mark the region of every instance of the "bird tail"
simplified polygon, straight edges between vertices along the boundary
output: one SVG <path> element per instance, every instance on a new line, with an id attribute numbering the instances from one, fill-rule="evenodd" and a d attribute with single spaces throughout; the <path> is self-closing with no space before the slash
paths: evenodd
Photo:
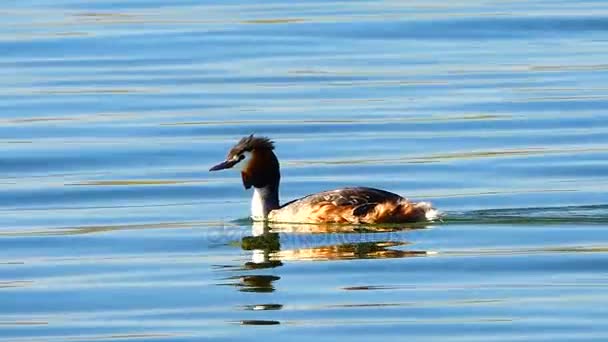
<path id="1" fill-rule="evenodd" d="M 420 211 L 424 214 L 424 218 L 428 221 L 432 221 L 439 220 L 444 216 L 443 213 L 438 210 L 434 208 L 430 202 L 420 202 L 413 204 L 416 209 Z"/>

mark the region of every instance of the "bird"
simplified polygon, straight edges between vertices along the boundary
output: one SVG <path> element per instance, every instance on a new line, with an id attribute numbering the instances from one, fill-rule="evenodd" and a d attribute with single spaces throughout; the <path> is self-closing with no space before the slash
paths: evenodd
<path id="1" fill-rule="evenodd" d="M 251 204 L 251 218 L 255 221 L 294 223 L 369 224 L 428 222 L 441 219 L 442 214 L 428 202 L 413 202 L 395 193 L 370 187 L 348 187 L 314 193 L 281 205 L 279 201 L 280 166 L 278 158 L 274 152 L 275 144 L 270 138 L 251 134 L 241 139 L 230 149 L 224 161 L 210 168 L 209 171 L 217 171 L 240 166 L 242 182 L 245 189 L 254 189 Z"/>

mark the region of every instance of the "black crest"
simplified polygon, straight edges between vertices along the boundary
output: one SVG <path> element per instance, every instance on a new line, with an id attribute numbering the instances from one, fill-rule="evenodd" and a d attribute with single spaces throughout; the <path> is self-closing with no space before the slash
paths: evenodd
<path id="1" fill-rule="evenodd" d="M 265 137 L 255 137 L 253 134 L 249 136 L 243 138 L 229 151 L 229 156 L 239 155 L 245 152 L 250 152 L 257 149 L 260 150 L 274 150 L 274 143 L 269 138 Z"/>

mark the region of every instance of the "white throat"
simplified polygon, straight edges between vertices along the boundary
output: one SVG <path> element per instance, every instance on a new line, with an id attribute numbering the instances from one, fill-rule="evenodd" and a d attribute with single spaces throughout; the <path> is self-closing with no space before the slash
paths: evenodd
<path id="1" fill-rule="evenodd" d="M 267 202 L 271 195 L 271 190 L 269 186 L 261 188 L 254 188 L 254 190 L 251 205 L 251 218 L 255 221 L 261 221 L 266 220 L 268 214 L 272 209 L 272 204 Z"/>

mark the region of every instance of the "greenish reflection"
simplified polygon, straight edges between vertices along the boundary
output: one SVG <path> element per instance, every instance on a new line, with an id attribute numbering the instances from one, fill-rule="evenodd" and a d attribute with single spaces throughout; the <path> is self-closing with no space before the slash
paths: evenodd
<path id="1" fill-rule="evenodd" d="M 239 282 L 237 286 L 241 292 L 257 292 L 262 293 L 271 292 L 275 291 L 274 282 L 281 278 L 277 276 L 267 275 L 247 275 L 239 277 Z"/>
<path id="2" fill-rule="evenodd" d="M 242 238 L 241 245 L 242 250 L 252 251 L 252 261 L 244 263 L 244 269 L 271 268 L 281 266 L 283 261 L 310 260 L 314 261 L 331 260 L 373 259 L 412 257 L 417 256 L 425 256 L 434 253 L 426 251 L 394 249 L 394 247 L 409 245 L 407 241 L 393 239 L 373 241 L 365 241 L 364 234 L 356 235 L 360 233 L 371 233 L 376 232 L 383 233 L 425 228 L 420 224 L 412 226 L 395 225 L 377 226 L 329 225 L 293 224 L 254 222 L 252 228 L 252 235 Z M 294 248 L 282 248 L 279 233 L 290 233 L 290 236 L 300 237 L 300 242 L 315 234 L 337 234 L 352 233 L 345 236 L 353 236 L 348 240 L 356 240 L 361 237 L 360 241 L 350 241 L 346 242 L 339 239 L 333 240 L 319 245 Z"/>
<path id="3" fill-rule="evenodd" d="M 342 225 L 279 224 L 275 223 L 253 222 L 251 235 L 241 238 L 240 245 L 243 250 L 251 252 L 251 259 L 245 262 L 238 269 L 239 274 L 228 279 L 232 281 L 228 285 L 234 286 L 240 292 L 256 294 L 254 300 L 261 298 L 257 294 L 267 295 L 279 290 L 277 285 L 281 279 L 274 270 L 272 274 L 250 274 L 264 269 L 271 270 L 283 266 L 285 261 L 315 261 L 400 258 L 427 256 L 434 253 L 421 250 L 406 250 L 397 248 L 411 244 L 403 239 L 403 231 L 426 228 L 425 225 L 418 224 L 405 226 L 401 225 L 368 226 Z M 264 297 L 266 304 L 245 304 L 239 307 L 244 311 L 275 311 L 283 309 L 283 304 L 279 303 L 268 304 L 266 300 L 272 297 Z M 275 320 L 262 320 L 250 319 L 237 322 L 244 325 L 276 325 L 281 323 Z M 379 238 L 374 233 L 383 234 Z M 386 233 L 396 232 L 395 236 Z M 306 241 L 312 237 L 314 241 Z M 285 241 L 281 241 L 282 236 Z"/>

